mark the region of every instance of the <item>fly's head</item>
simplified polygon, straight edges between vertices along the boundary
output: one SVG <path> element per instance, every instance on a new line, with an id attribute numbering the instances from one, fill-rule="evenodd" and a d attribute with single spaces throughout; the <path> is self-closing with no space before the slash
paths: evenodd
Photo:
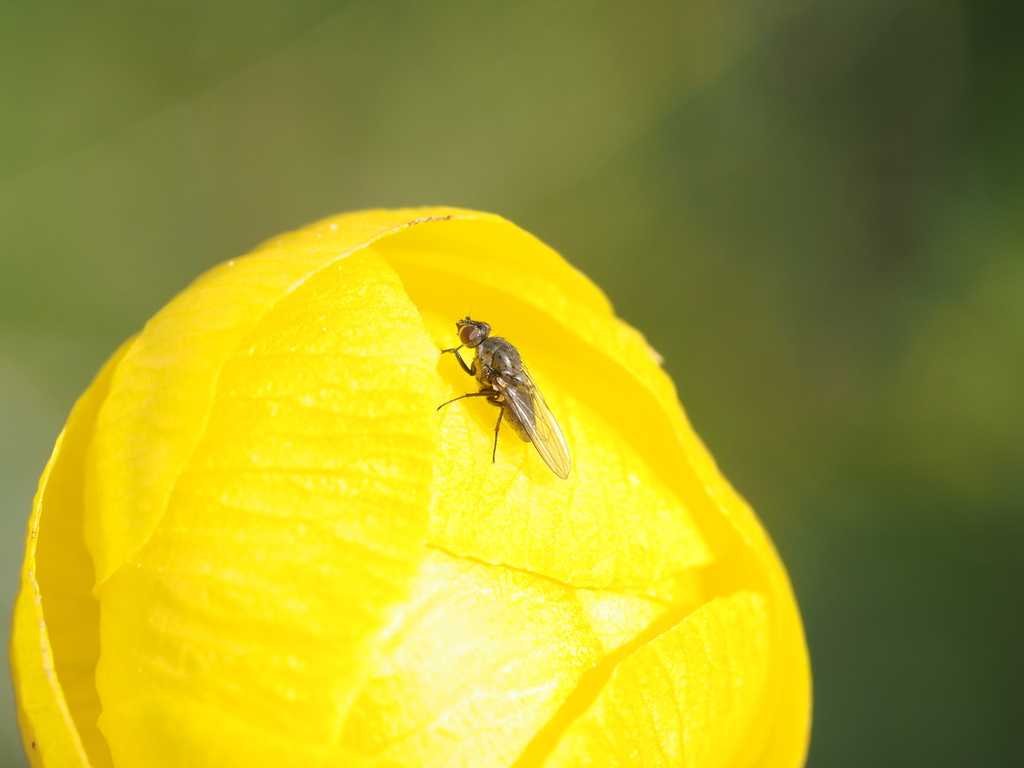
<path id="1" fill-rule="evenodd" d="M 472 348 L 476 348 L 489 336 L 491 329 L 487 323 L 480 321 L 474 321 L 468 315 L 466 318 L 456 321 L 456 327 L 461 343 L 467 347 Z"/>

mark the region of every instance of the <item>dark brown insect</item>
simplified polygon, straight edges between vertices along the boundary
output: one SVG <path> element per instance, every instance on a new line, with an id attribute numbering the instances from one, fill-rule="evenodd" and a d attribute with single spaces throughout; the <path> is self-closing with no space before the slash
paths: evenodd
<path id="1" fill-rule="evenodd" d="M 523 441 L 532 442 L 542 459 L 557 476 L 564 479 L 570 474 L 571 462 L 565 440 L 545 401 L 524 366 L 518 350 L 504 338 L 491 335 L 491 327 L 485 322 L 472 320 L 469 316 L 456 322 L 457 331 L 462 345 L 441 351 L 453 353 L 466 373 L 476 378 L 480 386 L 479 392 L 466 394 L 443 403 L 438 409 L 458 400 L 471 397 L 486 397 L 489 402 L 500 408 L 495 433 L 491 462 L 495 461 L 499 431 L 503 418 Z M 466 364 L 459 352 L 463 346 L 477 350 L 471 366 Z"/>

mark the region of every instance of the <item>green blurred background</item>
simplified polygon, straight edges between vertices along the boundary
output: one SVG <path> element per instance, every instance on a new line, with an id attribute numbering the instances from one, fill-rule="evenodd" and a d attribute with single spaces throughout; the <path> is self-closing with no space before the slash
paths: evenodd
<path id="1" fill-rule="evenodd" d="M 335 212 L 356 208 L 444 203 L 499 212 L 546 240 L 603 287 L 620 312 L 661 350 L 691 418 L 730 479 L 758 510 L 789 567 L 805 618 L 817 684 L 811 767 L 1024 766 L 1024 16 L 1019 1 L 809 0 L 688 2 L 401 2 L 397 0 L 95 1 L 0 3 L 0 606 L 13 601 L 25 522 L 37 478 L 72 402 L 113 348 L 204 268 L 245 252 L 264 238 Z M 6 670 L 0 684 L 0 765 L 23 766 Z"/>

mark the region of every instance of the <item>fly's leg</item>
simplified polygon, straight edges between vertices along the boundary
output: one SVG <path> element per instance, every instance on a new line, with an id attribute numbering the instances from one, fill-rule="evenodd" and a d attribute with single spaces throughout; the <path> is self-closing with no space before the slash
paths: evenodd
<path id="1" fill-rule="evenodd" d="M 489 390 L 484 390 L 474 393 L 468 393 L 445 402 L 438 406 L 436 410 L 439 410 L 443 407 L 459 400 L 466 398 L 482 396 L 489 396 L 493 395 L 493 392 Z"/>
<path id="2" fill-rule="evenodd" d="M 487 397 L 492 404 L 499 406 L 499 413 L 495 428 L 495 433 L 494 442 L 492 450 L 492 463 L 496 463 L 496 452 L 500 427 L 506 406 L 500 394 L 493 390 L 484 389 L 478 392 L 465 394 L 443 403 L 437 407 L 438 411 L 445 406 L 462 399 L 473 397 Z M 447 351 L 455 351 L 453 350 L 444 350 Z M 458 356 L 457 352 L 454 353 Z"/>
<path id="3" fill-rule="evenodd" d="M 504 413 L 505 406 L 504 402 L 500 402 L 494 403 L 500 406 L 499 413 L 495 428 L 494 437 L 494 442 L 492 452 L 492 463 L 496 463 L 496 452 L 500 427 Z"/>
<path id="4" fill-rule="evenodd" d="M 459 347 L 441 350 L 441 354 L 448 353 L 453 353 L 464 371 L 471 376 L 475 376 L 473 369 L 465 363 L 458 350 L 462 348 L 461 344 Z"/>

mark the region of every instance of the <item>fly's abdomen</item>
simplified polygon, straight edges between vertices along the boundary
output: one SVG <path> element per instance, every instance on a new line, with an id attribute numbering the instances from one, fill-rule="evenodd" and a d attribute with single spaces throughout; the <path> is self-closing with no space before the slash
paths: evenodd
<path id="1" fill-rule="evenodd" d="M 520 420 L 509 408 L 504 409 L 504 420 L 516 433 L 523 442 L 533 442 L 524 424 Z"/>

